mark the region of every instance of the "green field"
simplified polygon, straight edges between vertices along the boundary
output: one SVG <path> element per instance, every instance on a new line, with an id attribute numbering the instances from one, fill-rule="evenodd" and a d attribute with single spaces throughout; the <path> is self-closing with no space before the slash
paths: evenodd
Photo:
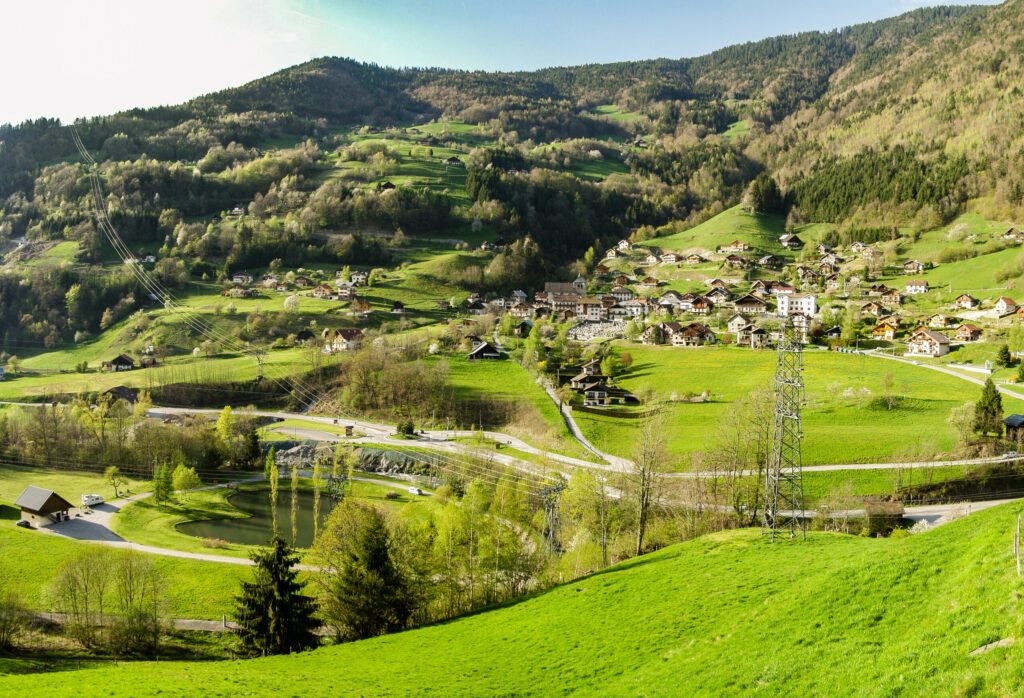
<path id="1" fill-rule="evenodd" d="M 617 122 L 629 123 L 637 121 L 643 118 L 643 115 L 637 112 L 627 111 L 623 110 L 615 104 L 606 104 L 593 107 L 593 112 Z"/>
<path id="2" fill-rule="evenodd" d="M 541 449 L 554 451 L 570 456 L 589 460 L 594 457 L 575 441 L 561 417 L 555 404 L 524 368 L 514 361 L 493 361 L 471 362 L 461 356 L 447 357 L 449 382 L 457 395 L 464 398 L 485 397 L 519 402 L 533 409 L 533 413 L 524 415 L 519 424 L 515 423 L 503 429 Z"/>
<path id="3" fill-rule="evenodd" d="M 32 609 L 51 610 L 53 606 L 46 591 L 61 562 L 84 552 L 97 549 L 98 544 L 71 540 L 15 527 L 16 509 L 0 504 L 0 588 L 13 588 L 23 593 Z M 233 611 L 232 599 L 238 588 L 239 580 L 248 573 L 246 567 L 159 556 L 152 556 L 166 587 L 166 613 L 169 617 L 186 618 L 219 619 L 221 615 Z"/>
<path id="4" fill-rule="evenodd" d="M 729 140 L 736 140 L 750 135 L 751 123 L 749 119 L 743 119 L 732 123 L 722 135 Z"/>
<path id="5" fill-rule="evenodd" d="M 781 216 L 745 213 L 743 206 L 736 206 L 692 228 L 663 237 L 650 240 L 641 244 L 677 251 L 702 250 L 713 252 L 719 247 L 738 239 L 749 244 L 757 250 L 782 256 L 784 251 L 778 239 L 784 232 L 784 220 Z"/>
<path id="6" fill-rule="evenodd" d="M 99 494 L 107 498 L 114 498 L 113 488 L 96 473 L 12 465 L 2 465 L 0 469 L 0 503 L 12 504 L 27 486 L 32 485 L 55 491 L 72 504 L 77 504 L 83 494 Z M 127 488 L 130 493 L 149 491 L 149 482 L 129 478 Z"/>
<path id="7" fill-rule="evenodd" d="M 946 420 L 952 407 L 977 399 L 981 388 L 968 382 L 915 366 L 867 356 L 808 350 L 805 354 L 806 403 L 804 409 L 803 459 L 805 464 L 857 463 L 914 460 L 922 453 L 949 451 L 954 445 L 954 435 Z M 776 358 L 773 352 L 720 347 L 689 349 L 620 345 L 633 356 L 633 368 L 618 381 L 633 392 L 652 389 L 665 398 L 709 391 L 713 400 L 704 404 L 675 403 L 670 407 L 668 445 L 677 470 L 689 469 L 689 454 L 707 449 L 714 441 L 719 424 L 733 401 L 771 384 Z M 598 448 L 628 458 L 635 437 L 636 421 L 577 412 L 576 421 Z M 889 373 L 894 378 L 893 394 L 906 398 L 898 408 L 890 410 L 876 400 L 883 395 L 883 379 Z M 1004 397 L 1004 409 L 1007 413 L 1024 411 L 1024 402 Z M 862 387 L 870 392 L 865 396 L 859 395 Z"/>
<path id="8" fill-rule="evenodd" d="M 1022 643 L 974 657 L 969 653 L 990 642 L 1019 636 L 1022 582 L 1015 574 L 1011 549 L 1014 522 L 1024 506 L 1008 504 L 909 538 L 882 540 L 831 534 L 810 534 L 806 542 L 770 544 L 757 531 L 743 530 L 711 535 L 629 561 L 593 575 L 502 607 L 431 627 L 294 656 L 225 663 L 138 663 L 91 671 L 89 680 L 110 695 L 277 695 L 294 693 L 296 686 L 315 684 L 321 693 L 351 695 L 799 695 L 1013 695 L 1021 690 Z M 0 678 L 0 691 L 61 693 L 70 685 L 68 674 Z"/>

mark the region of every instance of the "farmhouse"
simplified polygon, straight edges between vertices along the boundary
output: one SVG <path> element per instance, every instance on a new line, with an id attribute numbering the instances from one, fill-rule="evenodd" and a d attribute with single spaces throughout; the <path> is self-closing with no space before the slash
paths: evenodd
<path id="1" fill-rule="evenodd" d="M 584 385 L 579 390 L 584 395 L 584 406 L 591 407 L 601 407 L 610 405 L 609 387 L 604 383 L 599 381 Z"/>
<path id="2" fill-rule="evenodd" d="M 923 280 L 918 281 L 911 281 L 906 284 L 905 288 L 907 295 L 921 295 L 927 293 L 929 289 L 928 281 Z"/>
<path id="3" fill-rule="evenodd" d="M 109 361 L 105 361 L 101 363 L 102 370 L 116 372 L 133 370 L 137 367 L 134 359 L 126 354 L 121 354 Z"/>
<path id="4" fill-rule="evenodd" d="M 618 241 L 616 246 L 618 250 L 624 252 L 629 251 L 631 247 L 631 243 L 626 239 L 622 239 Z"/>
<path id="5" fill-rule="evenodd" d="M 877 325 L 872 331 L 872 337 L 877 340 L 894 341 L 897 329 L 892 323 L 885 322 Z"/>
<path id="6" fill-rule="evenodd" d="M 653 277 L 648 276 L 643 279 L 639 282 L 641 286 L 649 288 L 656 288 L 659 284 L 659 280 Z"/>
<path id="7" fill-rule="evenodd" d="M 651 251 L 644 259 L 643 264 L 648 265 L 655 265 L 659 263 L 662 259 L 655 253 Z"/>
<path id="8" fill-rule="evenodd" d="M 927 323 L 930 328 L 937 329 L 943 329 L 955 324 L 954 319 L 944 314 L 935 314 L 927 318 Z"/>
<path id="9" fill-rule="evenodd" d="M 975 309 L 979 304 L 979 300 L 968 294 L 962 294 L 955 299 L 954 304 L 957 308 L 964 309 Z"/>
<path id="10" fill-rule="evenodd" d="M 963 342 L 970 342 L 977 341 L 981 336 L 983 332 L 981 328 L 975 325 L 966 323 L 959 326 L 955 332 L 955 340 Z"/>
<path id="11" fill-rule="evenodd" d="M 787 283 L 781 282 L 775 282 L 771 284 L 770 290 L 771 294 L 778 296 L 785 295 L 791 295 L 796 293 L 797 288 Z"/>
<path id="12" fill-rule="evenodd" d="M 915 330 L 908 341 L 908 356 L 916 356 L 939 357 L 946 355 L 949 351 L 949 339 L 944 334 L 928 329 L 922 328 Z"/>
<path id="13" fill-rule="evenodd" d="M 695 265 L 703 263 L 706 260 L 700 255 L 695 253 L 691 253 L 684 258 L 686 263 L 691 265 Z"/>
<path id="14" fill-rule="evenodd" d="M 736 300 L 733 304 L 736 310 L 743 313 L 758 314 L 763 314 L 767 312 L 768 308 L 767 303 L 763 300 L 752 295 L 746 295 Z"/>
<path id="15" fill-rule="evenodd" d="M 909 260 L 903 263 L 903 271 L 907 274 L 922 274 L 925 270 L 925 265 L 917 260 Z"/>
<path id="16" fill-rule="evenodd" d="M 450 166 L 462 166 L 463 164 L 462 160 L 455 156 L 451 156 L 444 160 L 444 164 Z"/>
<path id="17" fill-rule="evenodd" d="M 1011 298 L 1004 296 L 997 300 L 994 307 L 998 315 L 1006 315 L 1015 312 L 1018 306 L 1015 301 Z"/>
<path id="18" fill-rule="evenodd" d="M 52 491 L 34 486 L 28 486 L 16 500 L 15 506 L 19 507 L 21 514 L 21 519 L 37 526 L 45 526 L 69 519 L 72 505 L 64 498 Z"/>
<path id="19" fill-rule="evenodd" d="M 884 309 L 878 302 L 870 301 L 861 306 L 861 312 L 871 315 L 877 318 L 880 316 Z"/>
<path id="20" fill-rule="evenodd" d="M 748 260 L 740 256 L 734 254 L 730 254 L 725 259 L 725 265 L 731 268 L 742 269 L 746 268 L 749 264 Z"/>
<path id="21" fill-rule="evenodd" d="M 727 245 L 720 247 L 720 252 L 725 253 L 734 253 L 745 252 L 749 250 L 750 246 L 746 243 L 737 239 Z"/>
<path id="22" fill-rule="evenodd" d="M 405 314 L 405 304 L 401 301 L 397 300 L 393 302 L 390 312 L 394 314 Z"/>
<path id="23" fill-rule="evenodd" d="M 749 318 L 741 314 L 737 313 L 730 318 L 727 324 L 727 328 L 730 333 L 737 334 L 744 328 L 750 324 Z"/>
<path id="24" fill-rule="evenodd" d="M 675 264 L 679 262 L 679 255 L 673 252 L 665 253 L 661 258 L 661 262 L 667 264 Z"/>
<path id="25" fill-rule="evenodd" d="M 350 276 L 350 280 L 352 284 L 357 286 L 362 285 L 366 285 L 368 281 L 368 273 L 363 271 L 353 271 Z"/>
<path id="26" fill-rule="evenodd" d="M 900 293 L 897 290 L 893 289 L 882 294 L 880 299 L 882 305 L 888 308 L 897 307 L 901 306 L 902 300 Z"/>
<path id="27" fill-rule="evenodd" d="M 329 299 L 335 296 L 335 289 L 327 284 L 319 284 L 312 290 L 311 295 L 316 298 L 323 299 Z"/>
<path id="28" fill-rule="evenodd" d="M 719 304 L 727 302 L 731 296 L 730 292 L 724 288 L 716 287 L 709 292 L 706 296 L 706 298 L 716 304 Z"/>
<path id="29" fill-rule="evenodd" d="M 606 251 L 605 256 L 606 259 L 615 259 L 620 256 L 620 252 L 615 248 L 611 248 Z"/>
<path id="30" fill-rule="evenodd" d="M 594 269 L 595 274 L 602 275 L 608 274 L 610 272 L 610 268 L 603 264 L 597 264 Z"/>
<path id="31" fill-rule="evenodd" d="M 231 279 L 233 283 L 243 285 L 250 285 L 253 281 L 253 276 L 246 272 L 237 272 L 232 275 Z"/>
<path id="32" fill-rule="evenodd" d="M 803 242 L 796 234 L 784 234 L 779 239 L 782 246 L 787 249 L 797 250 L 803 247 Z"/>
<path id="33" fill-rule="evenodd" d="M 757 262 L 760 267 L 767 269 L 779 269 L 782 264 L 782 260 L 778 257 L 772 254 L 767 254 L 759 258 Z"/>
<path id="34" fill-rule="evenodd" d="M 706 298 L 702 297 L 698 297 L 693 300 L 691 307 L 691 312 L 697 315 L 709 315 L 712 311 L 714 307 L 713 302 Z"/>
<path id="35" fill-rule="evenodd" d="M 495 360 L 504 358 L 504 353 L 493 345 L 487 342 L 480 342 L 468 355 L 469 361 L 482 360 Z"/>
<path id="36" fill-rule="evenodd" d="M 761 348 L 767 346 L 768 342 L 768 332 L 764 329 L 750 324 L 736 332 L 736 343 L 740 346 L 749 346 L 753 349 Z"/>
<path id="37" fill-rule="evenodd" d="M 665 339 L 675 346 L 696 347 L 715 343 L 717 339 L 715 335 L 705 324 L 697 322 L 681 328 L 678 323 L 665 323 Z"/>
<path id="38" fill-rule="evenodd" d="M 364 335 L 360 329 L 344 329 L 323 329 L 322 336 L 324 343 L 323 351 L 328 354 L 352 350 L 358 348 Z"/>

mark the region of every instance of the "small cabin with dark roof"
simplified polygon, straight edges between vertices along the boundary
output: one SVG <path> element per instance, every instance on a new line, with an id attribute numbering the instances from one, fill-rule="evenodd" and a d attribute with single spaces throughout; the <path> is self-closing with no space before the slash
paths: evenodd
<path id="1" fill-rule="evenodd" d="M 1019 444 L 1024 440 L 1024 415 L 1016 414 L 1011 414 L 1003 420 L 1005 428 L 1005 435 L 1006 439 Z"/>
<path id="2" fill-rule="evenodd" d="M 115 372 L 133 370 L 137 367 L 134 359 L 126 354 L 121 354 L 111 360 L 102 362 L 101 367 L 103 370 Z"/>
<path id="3" fill-rule="evenodd" d="M 28 486 L 17 499 L 15 505 L 21 510 L 21 519 L 37 526 L 45 526 L 68 519 L 73 505 L 59 495 L 52 491 L 34 486 Z"/>
<path id="4" fill-rule="evenodd" d="M 499 349 L 487 342 L 480 342 L 468 355 L 469 361 L 482 360 L 498 360 L 504 358 L 504 353 Z"/>

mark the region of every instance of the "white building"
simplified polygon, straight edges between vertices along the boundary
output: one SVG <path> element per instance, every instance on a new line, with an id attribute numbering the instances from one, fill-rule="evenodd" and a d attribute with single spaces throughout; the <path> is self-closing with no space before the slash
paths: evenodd
<path id="1" fill-rule="evenodd" d="M 812 318 L 817 312 L 816 296 L 809 294 L 795 294 L 787 295 L 783 294 L 777 296 L 777 314 L 781 317 L 786 317 L 797 314 L 802 314 Z"/>

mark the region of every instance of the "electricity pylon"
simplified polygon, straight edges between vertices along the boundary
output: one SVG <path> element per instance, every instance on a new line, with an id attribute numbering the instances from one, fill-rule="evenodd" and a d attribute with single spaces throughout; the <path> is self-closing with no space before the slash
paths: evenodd
<path id="1" fill-rule="evenodd" d="M 560 524 L 559 503 L 561 494 L 567 487 L 566 483 L 561 478 L 557 484 L 543 488 L 540 493 L 544 503 L 545 523 L 544 535 L 549 547 L 553 551 L 558 552 L 560 547 Z"/>
<path id="2" fill-rule="evenodd" d="M 804 523 L 801 446 L 802 431 L 801 422 L 801 407 L 804 395 L 802 372 L 802 345 L 792 319 L 787 319 L 779 340 L 775 381 L 774 431 L 765 483 L 765 502 L 762 533 L 767 533 L 773 543 L 777 534 L 787 532 L 791 539 L 795 538 L 798 530 L 805 539 L 806 535 Z"/>

